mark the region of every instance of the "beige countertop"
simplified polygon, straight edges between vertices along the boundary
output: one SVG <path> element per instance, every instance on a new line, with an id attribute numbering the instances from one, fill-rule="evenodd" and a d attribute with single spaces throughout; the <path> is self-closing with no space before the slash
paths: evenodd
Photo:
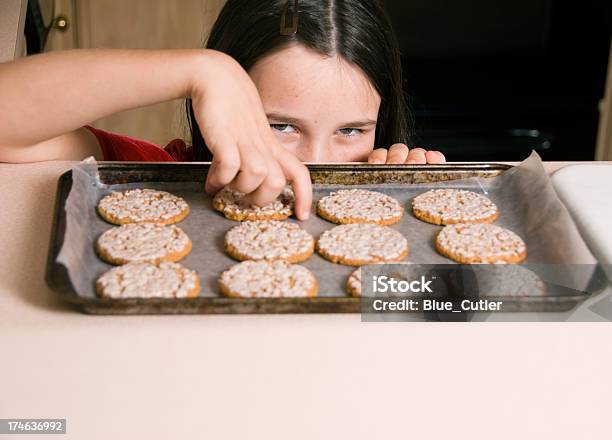
<path id="1" fill-rule="evenodd" d="M 241 438 L 296 439 L 489 438 L 596 439 L 609 437 L 609 415 L 612 410 L 612 323 L 361 323 L 359 315 L 172 316 L 87 316 L 60 303 L 45 283 L 44 276 L 58 176 L 73 165 L 69 161 L 26 165 L 0 165 L 0 418 L 67 418 L 67 439 L 150 439 Z M 550 172 L 564 164 L 548 162 Z"/>

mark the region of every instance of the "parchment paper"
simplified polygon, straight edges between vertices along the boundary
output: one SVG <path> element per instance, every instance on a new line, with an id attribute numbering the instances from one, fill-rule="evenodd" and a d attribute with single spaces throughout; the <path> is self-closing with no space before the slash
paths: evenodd
<path id="1" fill-rule="evenodd" d="M 580 235 L 567 210 L 558 198 L 537 153 L 533 152 L 524 162 L 496 177 L 484 179 L 472 178 L 443 182 L 407 185 L 389 184 L 351 186 L 367 188 L 386 193 L 398 200 L 406 210 L 400 223 L 392 226 L 406 237 L 410 245 L 409 262 L 433 264 L 448 264 L 452 262 L 436 253 L 433 242 L 441 227 L 417 220 L 411 213 L 411 198 L 431 188 L 460 188 L 484 193 L 497 204 L 501 214 L 495 224 L 511 229 L 526 241 L 528 252 L 527 263 L 550 265 L 550 275 L 556 284 L 578 289 L 585 288 L 596 262 Z M 217 280 L 222 272 L 237 263 L 223 252 L 224 233 L 237 223 L 226 219 L 211 207 L 211 197 L 203 193 L 203 182 L 149 182 L 107 186 L 99 180 L 96 161 L 90 157 L 73 168 L 73 184 L 65 206 L 67 219 L 65 239 L 57 260 L 67 268 L 72 283 L 78 294 L 84 297 L 95 297 L 94 284 L 98 277 L 112 267 L 99 259 L 94 250 L 94 242 L 101 233 L 113 227 L 98 216 L 95 208 L 100 199 L 111 192 L 139 187 L 165 190 L 184 198 L 191 207 L 190 215 L 178 225 L 186 232 L 193 242 L 193 252 L 180 263 L 199 272 L 203 287 L 200 295 L 206 297 L 218 296 Z M 354 268 L 330 263 L 315 254 L 307 261 L 301 264 L 310 269 L 319 280 L 319 296 L 346 296 L 344 285 L 347 278 Z M 332 191 L 347 187 L 336 185 L 314 185 L 313 208 L 310 219 L 300 224 L 316 238 L 334 225 L 318 217 L 313 210 L 315 202 Z"/>

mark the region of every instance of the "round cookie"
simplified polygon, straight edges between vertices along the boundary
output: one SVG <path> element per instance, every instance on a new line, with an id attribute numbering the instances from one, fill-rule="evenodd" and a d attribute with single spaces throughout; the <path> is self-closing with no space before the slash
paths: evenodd
<path id="1" fill-rule="evenodd" d="M 464 264 L 491 263 L 519 263 L 525 259 L 527 254 L 525 242 L 512 231 L 498 226 L 486 223 L 478 223 L 476 224 L 456 224 L 445 226 L 438 235 L 435 241 L 435 246 L 438 252 L 444 256 Z"/>
<path id="2" fill-rule="evenodd" d="M 151 222 L 163 224 L 171 224 L 179 222 L 189 214 L 189 207 L 185 200 L 168 192 L 149 189 L 133 189 L 121 192 L 113 192 L 101 199 L 97 206 L 97 210 L 100 216 L 109 223 L 119 225 L 132 223 Z"/>
<path id="3" fill-rule="evenodd" d="M 389 227 L 370 223 L 356 223 L 337 226 L 322 233 L 317 242 L 317 250 L 321 256 L 334 263 L 356 266 L 374 263 L 383 263 L 398 262 L 404 259 L 408 254 L 409 247 L 406 239 L 397 231 Z"/>
<path id="4" fill-rule="evenodd" d="M 316 297 L 318 288 L 317 281 L 309 270 L 299 265 L 294 265 L 282 260 L 267 261 L 263 260 L 257 261 L 248 260 L 238 264 L 223 273 L 219 281 L 220 292 L 225 296 L 239 298 L 245 298 Z"/>
<path id="5" fill-rule="evenodd" d="M 142 263 L 132 263 L 112 268 L 96 280 L 96 292 L 100 297 L 117 299 L 130 298 L 194 298 L 198 296 L 200 291 L 200 281 L 196 272 L 188 269 L 177 263 L 170 262 L 152 263 L 146 262 Z"/>
<path id="6" fill-rule="evenodd" d="M 282 220 L 291 216 L 293 212 L 294 196 L 292 189 L 289 186 L 284 189 L 275 201 L 263 207 L 248 204 L 243 201 L 244 194 L 237 191 L 233 191 L 226 187 L 217 193 L 213 199 L 213 208 L 223 213 L 226 218 L 237 221 L 274 220 Z"/>
<path id="7" fill-rule="evenodd" d="M 483 195 L 471 191 L 456 189 L 434 189 L 419 195 L 413 199 L 412 204 L 413 213 L 418 218 L 426 222 L 439 225 L 444 225 L 462 223 L 489 223 L 494 221 L 498 216 L 498 208 L 493 202 Z"/>
<path id="8" fill-rule="evenodd" d="M 337 224 L 366 223 L 375 223 L 381 225 L 389 225 L 397 223 L 401 218 L 403 214 L 403 209 L 397 200 L 383 193 L 360 189 L 352 189 L 348 190 L 340 190 L 320 199 L 317 204 L 317 214 L 323 218 Z"/>
<path id="9" fill-rule="evenodd" d="M 228 231 L 225 236 L 225 250 L 232 257 L 240 261 L 247 260 L 274 260 L 281 259 L 293 263 L 301 262 L 309 258 L 314 251 L 314 239 L 308 232 L 301 228 L 298 224 L 286 221 L 268 220 L 270 221 L 246 221 Z"/>
<path id="10" fill-rule="evenodd" d="M 117 265 L 135 262 L 150 262 L 157 263 L 163 261 L 176 262 L 185 257 L 192 250 L 192 244 L 188 236 L 179 227 L 172 225 L 168 226 L 154 223 L 132 223 L 109 229 L 102 234 L 96 242 L 96 250 L 101 259 L 109 263 Z"/>

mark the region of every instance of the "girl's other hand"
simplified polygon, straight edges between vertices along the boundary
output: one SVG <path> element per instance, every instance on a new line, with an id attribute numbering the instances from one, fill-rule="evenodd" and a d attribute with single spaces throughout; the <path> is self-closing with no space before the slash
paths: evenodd
<path id="1" fill-rule="evenodd" d="M 388 149 L 380 148 L 374 150 L 368 157 L 368 163 L 373 164 L 440 164 L 446 162 L 445 156 L 440 151 L 428 151 L 422 148 L 418 147 L 410 149 L 404 144 L 395 144 Z"/>
<path id="2" fill-rule="evenodd" d="M 191 94 L 193 109 L 204 139 L 213 156 L 213 161 L 206 180 L 206 192 L 213 194 L 226 186 L 246 194 L 248 202 L 261 206 L 272 203 L 289 181 L 295 194 L 295 209 L 297 218 L 303 220 L 308 217 L 312 198 L 311 180 L 308 170 L 295 156 L 282 147 L 272 132 L 257 90 L 247 73 L 234 59 L 220 52 L 205 50 L 203 58 L 203 67 L 200 72 L 195 72 Z"/>

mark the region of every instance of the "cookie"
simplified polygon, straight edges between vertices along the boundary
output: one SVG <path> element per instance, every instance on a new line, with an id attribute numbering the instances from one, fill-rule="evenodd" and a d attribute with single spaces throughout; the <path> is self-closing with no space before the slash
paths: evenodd
<path id="1" fill-rule="evenodd" d="M 444 256 L 463 264 L 484 263 L 519 263 L 525 259 L 527 254 L 525 242 L 512 231 L 495 225 L 484 223 L 476 224 L 456 224 L 445 226 L 438 235 L 435 241 L 435 246 L 438 252 Z"/>
<path id="2" fill-rule="evenodd" d="M 377 192 L 361 189 L 351 189 L 349 190 L 340 190 L 320 199 L 317 204 L 317 214 L 323 218 L 337 224 L 366 223 L 375 223 L 381 225 L 389 225 L 397 223 L 401 218 L 403 214 L 403 209 L 397 200 L 385 194 Z"/>
<path id="3" fill-rule="evenodd" d="M 247 260 L 274 260 L 281 259 L 293 263 L 301 262 L 309 258 L 314 251 L 314 239 L 308 232 L 301 228 L 298 224 L 286 221 L 268 220 L 270 221 L 246 221 L 228 231 L 225 236 L 225 250 L 232 257 L 240 261 Z"/>
<path id="4" fill-rule="evenodd" d="M 192 244 L 188 236 L 179 227 L 172 225 L 168 226 L 154 223 L 136 223 L 127 224 L 107 230 L 96 240 L 96 250 L 101 259 L 109 263 L 118 265 L 135 262 L 151 262 L 156 263 L 164 261 L 175 262 L 185 257 L 192 250 Z"/>
<path id="5" fill-rule="evenodd" d="M 315 278 L 309 270 L 299 265 L 294 265 L 282 260 L 267 261 L 263 260 L 257 261 L 248 260 L 238 264 L 223 273 L 219 281 L 220 292 L 225 296 L 239 298 L 271 298 L 290 297 L 294 298 L 305 297 L 313 297 L 317 295 L 318 286 Z"/>
<path id="6" fill-rule="evenodd" d="M 182 220 L 189 214 L 189 207 L 185 200 L 168 192 L 149 189 L 134 189 L 121 192 L 113 192 L 101 199 L 97 206 L 97 210 L 100 216 L 109 223 L 119 225 L 132 223 L 151 222 L 163 224 L 173 224 Z"/>
<path id="7" fill-rule="evenodd" d="M 391 262 L 398 262 L 404 259 L 408 254 L 409 247 L 406 239 L 397 231 L 389 227 L 370 223 L 357 223 L 337 226 L 323 233 L 317 241 L 317 250 L 321 256 L 334 263 L 356 266 L 374 263 Z"/>
<path id="8" fill-rule="evenodd" d="M 196 272 L 188 269 L 177 263 L 170 262 L 152 263 L 146 262 L 142 263 L 131 263 L 113 268 L 99 277 L 96 283 L 96 292 L 102 298 L 194 298 L 198 296 L 200 291 L 200 281 Z"/>
<path id="9" fill-rule="evenodd" d="M 286 187 L 281 193 L 275 201 L 263 207 L 248 204 L 243 201 L 244 194 L 242 193 L 225 188 L 218 192 L 213 199 L 213 208 L 223 213 L 226 218 L 237 221 L 274 220 L 282 220 L 291 216 L 293 212 L 294 200 L 294 194 L 290 187 Z"/>
<path id="10" fill-rule="evenodd" d="M 434 189 L 421 194 L 412 200 L 412 207 L 414 215 L 418 218 L 426 222 L 440 225 L 444 225 L 462 223 L 489 223 L 494 221 L 498 216 L 498 208 L 493 202 L 483 195 L 471 191 L 455 189 Z"/>

